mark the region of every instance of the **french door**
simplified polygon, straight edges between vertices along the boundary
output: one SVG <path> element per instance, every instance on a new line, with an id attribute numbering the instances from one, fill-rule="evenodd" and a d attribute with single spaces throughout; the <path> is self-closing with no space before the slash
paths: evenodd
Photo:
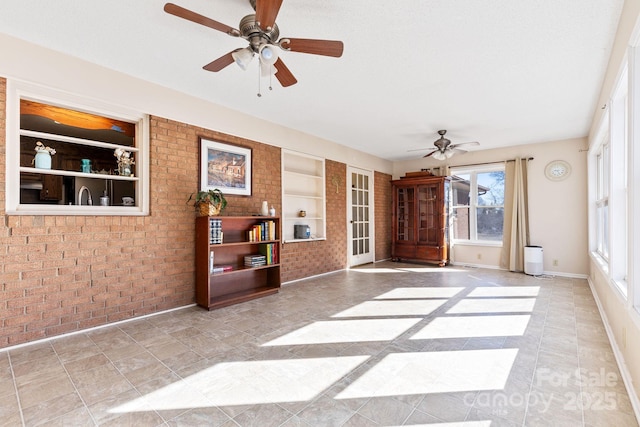
<path id="1" fill-rule="evenodd" d="M 374 199 L 373 194 L 373 172 L 352 167 L 348 167 L 348 192 L 349 196 L 348 203 L 348 218 L 349 265 L 354 266 L 374 262 L 374 248 L 375 242 L 373 232 L 373 214 L 374 210 L 372 204 Z"/>

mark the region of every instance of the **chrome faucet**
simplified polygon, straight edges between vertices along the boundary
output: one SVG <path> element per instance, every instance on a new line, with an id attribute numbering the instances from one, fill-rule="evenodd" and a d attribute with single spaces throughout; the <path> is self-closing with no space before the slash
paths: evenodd
<path id="1" fill-rule="evenodd" d="M 92 205 L 92 199 L 90 191 L 86 186 L 82 186 L 79 191 L 78 196 L 78 205 L 82 205 L 82 196 L 84 191 L 86 191 L 87 195 L 87 205 Z"/>

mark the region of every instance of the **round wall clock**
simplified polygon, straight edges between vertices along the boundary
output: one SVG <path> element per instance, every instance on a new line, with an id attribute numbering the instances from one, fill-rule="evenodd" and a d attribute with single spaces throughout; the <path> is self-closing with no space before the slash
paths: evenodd
<path id="1" fill-rule="evenodd" d="M 571 172 L 571 168 L 570 164 L 565 161 L 561 160 L 555 160 L 548 163 L 545 169 L 545 174 L 548 179 L 555 181 L 559 181 L 564 179 L 568 177 Z"/>

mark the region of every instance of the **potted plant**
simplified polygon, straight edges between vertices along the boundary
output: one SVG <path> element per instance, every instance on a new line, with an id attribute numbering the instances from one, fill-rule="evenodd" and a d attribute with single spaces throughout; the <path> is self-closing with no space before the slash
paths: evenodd
<path id="1" fill-rule="evenodd" d="M 212 189 L 214 190 L 202 191 L 198 191 L 195 195 L 195 200 L 194 204 L 200 216 L 215 216 L 221 213 L 227 205 L 227 202 L 222 192 L 218 189 Z M 191 194 L 188 201 L 192 200 L 194 194 Z"/>

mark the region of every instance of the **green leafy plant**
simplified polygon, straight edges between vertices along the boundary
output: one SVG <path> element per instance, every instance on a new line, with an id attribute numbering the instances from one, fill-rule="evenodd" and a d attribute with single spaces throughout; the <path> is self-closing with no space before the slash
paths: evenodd
<path id="1" fill-rule="evenodd" d="M 195 196 L 194 206 L 198 206 L 201 204 L 206 204 L 218 206 L 221 212 L 227 205 L 227 201 L 224 196 L 222 192 L 218 189 L 214 189 L 212 190 L 204 191 L 200 191 L 191 194 L 187 202 L 191 201 Z"/>

